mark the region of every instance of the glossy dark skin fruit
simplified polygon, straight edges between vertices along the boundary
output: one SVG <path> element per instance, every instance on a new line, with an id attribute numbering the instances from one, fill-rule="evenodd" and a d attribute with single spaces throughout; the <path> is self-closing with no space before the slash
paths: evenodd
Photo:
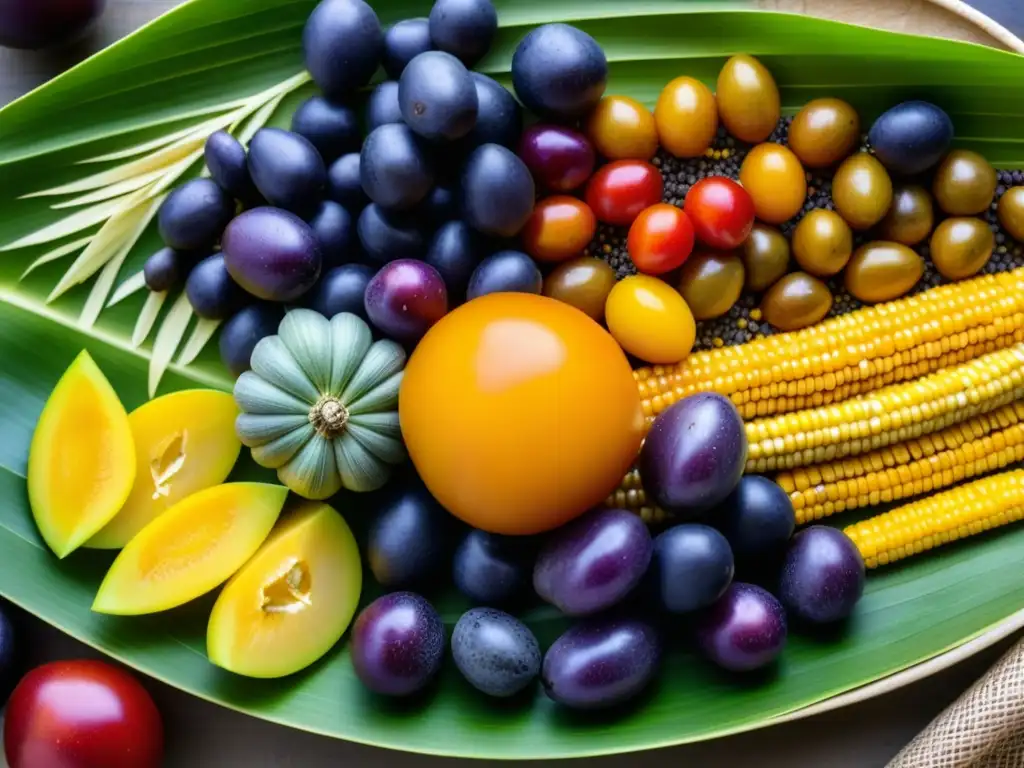
<path id="1" fill-rule="evenodd" d="M 213 180 L 223 189 L 237 200 L 251 200 L 257 194 L 248 170 L 246 150 L 236 138 L 226 131 L 220 130 L 210 135 L 204 147 L 204 159 Z"/>
<path id="2" fill-rule="evenodd" d="M 383 66 L 389 78 L 398 79 L 409 62 L 418 54 L 432 49 L 428 18 L 420 17 L 398 21 L 387 30 L 384 37 L 384 47 Z"/>
<path id="3" fill-rule="evenodd" d="M 1011 187 L 1001 197 L 998 205 L 997 212 L 1000 223 L 1015 240 L 1024 241 L 1024 187 Z"/>
<path id="4" fill-rule="evenodd" d="M 731 493 L 742 476 L 747 454 L 747 440 L 741 417 L 730 399 L 717 394 L 699 393 L 676 402 L 656 418 L 640 452 L 639 465 L 648 497 L 662 508 L 686 518 L 692 518 L 714 507 Z"/>
<path id="5" fill-rule="evenodd" d="M 789 128 L 788 139 L 789 148 L 798 156 L 805 167 L 820 168 L 837 164 L 856 148 L 860 132 L 860 122 L 856 110 L 847 102 L 834 98 L 820 98 L 807 103 L 794 118 Z"/>
<path id="6" fill-rule="evenodd" d="M 373 130 L 365 139 L 360 154 L 360 176 L 363 189 L 372 201 L 386 209 L 396 211 L 409 211 L 421 202 L 435 185 L 435 171 L 420 142 L 411 129 L 402 124 L 389 123 Z"/>
<path id="7" fill-rule="evenodd" d="M 460 302 L 464 298 L 472 273 L 482 259 L 484 251 L 480 236 L 462 221 L 450 221 L 440 227 L 434 235 L 424 260 L 441 274 L 453 303 Z"/>
<path id="8" fill-rule="evenodd" d="M 447 563 L 448 552 L 447 541 L 449 515 L 425 489 L 417 486 L 392 492 L 377 510 L 368 537 L 366 556 L 375 580 L 387 590 L 409 589 L 414 588 L 421 590 L 439 574 Z"/>
<path id="9" fill-rule="evenodd" d="M 245 292 L 230 276 L 223 253 L 219 253 L 208 257 L 197 264 L 191 271 L 186 281 L 185 292 L 196 315 L 204 319 L 219 320 L 227 319 L 245 303 L 247 299 Z"/>
<path id="10" fill-rule="evenodd" d="M 309 223 L 312 230 L 320 244 L 324 269 L 355 260 L 360 255 L 356 227 L 356 221 L 345 207 L 332 200 L 324 200 Z"/>
<path id="11" fill-rule="evenodd" d="M 477 94 L 478 107 L 476 124 L 465 139 L 471 148 L 486 143 L 494 143 L 513 149 L 518 145 L 522 131 L 522 108 L 509 91 L 492 78 L 477 72 L 470 72 Z"/>
<path id="12" fill-rule="evenodd" d="M 951 119 L 943 110 L 931 103 L 915 100 L 898 104 L 879 116 L 869 131 L 869 140 L 876 155 L 883 164 L 897 174 L 908 176 L 919 174 L 934 166 L 946 152 L 954 135 L 954 127 Z"/>
<path id="13" fill-rule="evenodd" d="M 0 5 L 0 46 L 23 49 L 38 49 L 63 42 L 81 32 L 104 10 L 105 0 L 1 0 Z"/>
<path id="14" fill-rule="evenodd" d="M 184 281 L 187 266 L 182 255 L 170 248 L 166 247 L 151 255 L 144 264 L 143 271 L 146 287 L 152 292 L 166 292 L 178 287 Z"/>
<path id="15" fill-rule="evenodd" d="M 777 329 L 783 331 L 795 330 L 813 325 L 825 317 L 831 308 L 833 296 L 824 282 L 804 272 L 795 272 L 785 276 L 772 285 L 762 299 L 761 308 L 765 320 Z"/>
<path id="16" fill-rule="evenodd" d="M 761 291 L 767 289 L 787 273 L 790 257 L 790 244 L 788 239 L 776 228 L 756 221 L 750 234 L 739 251 L 745 270 L 745 286 L 748 290 Z"/>
<path id="17" fill-rule="evenodd" d="M 235 203 L 212 179 L 196 178 L 183 184 L 172 191 L 161 206 L 158 215 L 158 226 L 161 237 L 166 245 L 180 251 L 200 251 L 212 249 L 235 212 Z"/>
<path id="18" fill-rule="evenodd" d="M 624 703 L 638 695 L 656 678 L 661 662 L 661 640 L 653 627 L 643 621 L 606 618 L 591 620 L 574 625 L 551 645 L 543 660 L 541 678 L 544 690 L 551 699 L 571 709 L 588 710 L 604 708 Z"/>
<path id="19" fill-rule="evenodd" d="M 863 592 L 865 584 L 865 564 L 856 546 L 841 530 L 827 526 L 816 525 L 804 529 L 795 536 L 786 554 L 779 585 L 779 597 L 791 615 L 809 623 L 824 624 L 843 620 L 852 613 Z"/>
<path id="20" fill-rule="evenodd" d="M 356 215 L 371 202 L 362 187 L 360 176 L 360 156 L 357 151 L 343 156 L 333 163 L 328 170 L 328 180 L 327 193 L 330 198 L 344 206 L 351 214 Z"/>
<path id="21" fill-rule="evenodd" d="M 795 529 L 795 511 L 790 497 L 780 486 L 766 477 L 755 475 L 745 475 L 736 488 L 717 510 L 714 523 L 727 539 L 734 553 L 743 561 L 767 561 L 782 554 Z"/>
<path id="22" fill-rule="evenodd" d="M 357 233 L 360 243 L 368 261 L 377 265 L 383 265 L 394 259 L 403 257 L 418 258 L 424 254 L 427 244 L 425 235 L 410 217 L 386 212 L 378 205 L 372 204 L 364 208 L 357 221 Z"/>
<path id="23" fill-rule="evenodd" d="M 984 212 L 992 202 L 997 184 L 997 175 L 991 164 L 981 155 L 973 151 L 957 149 L 950 152 L 938 167 L 933 181 L 932 190 L 939 207 L 947 214 L 957 216 L 975 215 Z"/>
<path id="24" fill-rule="evenodd" d="M 324 0 L 314 10 L 307 22 L 303 35 L 303 44 L 306 66 L 315 81 L 328 98 L 342 100 L 367 84 L 381 63 L 384 49 L 384 35 L 378 18 L 371 6 L 362 0 Z"/>
<path id="25" fill-rule="evenodd" d="M 515 695 L 531 684 L 540 672 L 542 656 L 538 641 L 526 625 L 511 615 L 491 608 L 472 608 L 461 617 L 453 630 L 451 646 L 454 662 L 467 681 L 478 690 L 488 695 L 502 698 Z"/>
<path id="26" fill-rule="evenodd" d="M 815 209 L 804 216 L 797 226 L 792 239 L 792 253 L 797 262 L 806 272 L 819 276 L 829 276 L 839 273 L 846 265 L 852 255 L 853 247 L 853 234 L 850 228 L 839 214 L 826 209 Z"/>
<path id="27" fill-rule="evenodd" d="M 728 542 L 720 532 L 704 524 L 683 524 L 672 527 L 658 535 L 654 542 L 654 554 L 647 577 L 662 609 L 672 614 L 684 614 L 707 607 L 720 598 L 731 582 L 735 571 L 735 563 L 733 553 Z"/>
<path id="28" fill-rule="evenodd" d="M 429 18 L 429 33 L 434 46 L 459 58 L 467 67 L 471 67 L 486 55 L 496 34 L 498 26 L 498 18 L 496 10 L 490 0 L 437 0 L 431 10 Z"/>
<path id="29" fill-rule="evenodd" d="M 544 279 L 543 294 L 579 309 L 598 322 L 602 321 L 607 298 L 616 281 L 614 270 L 605 261 L 592 257 L 584 256 L 560 264 Z"/>
<path id="30" fill-rule="evenodd" d="M 702 250 L 692 254 L 682 268 L 679 280 L 679 290 L 697 321 L 722 316 L 729 311 L 739 298 L 745 282 L 745 274 L 742 260 L 734 253 L 730 252 Z"/>
<path id="31" fill-rule="evenodd" d="M 4 723 L 4 751 L 10 768 L 158 768 L 163 762 L 164 735 L 161 717 L 150 695 L 136 679 L 121 668 L 96 660 L 55 661 L 33 669 L 23 678 L 8 701 Z"/>
<path id="32" fill-rule="evenodd" d="M 555 192 L 569 192 L 583 185 L 593 173 L 596 160 L 595 152 L 589 140 L 584 134 L 567 127 L 544 124 L 535 124 L 524 129 L 518 148 L 518 154 L 524 161 L 540 187 Z"/>
<path id="33" fill-rule="evenodd" d="M 484 144 L 473 151 L 466 162 L 462 177 L 464 220 L 480 233 L 497 237 L 512 237 L 518 234 L 530 217 L 533 210 L 535 198 L 535 184 L 528 168 L 519 157 L 505 147 L 495 144 Z"/>
<path id="34" fill-rule="evenodd" d="M 502 292 L 521 292 L 538 294 L 542 291 L 543 275 L 530 257 L 519 251 L 507 250 L 495 253 L 483 260 L 474 271 L 467 290 L 467 300 L 491 293 Z"/>
<path id="35" fill-rule="evenodd" d="M 918 254 L 906 246 L 894 242 L 872 241 L 858 248 L 853 255 L 844 273 L 845 285 L 850 294 L 867 304 L 891 300 L 907 294 L 924 274 L 924 262 Z"/>
<path id="36" fill-rule="evenodd" d="M 593 109 L 604 94 L 608 73 L 608 64 L 604 51 L 591 36 L 579 29 L 563 23 L 553 23 L 540 26 L 527 33 L 514 52 L 511 68 L 514 87 L 519 100 L 532 112 L 542 117 L 565 121 L 583 117 Z"/>
<path id="37" fill-rule="evenodd" d="M 257 303 L 244 308 L 229 319 L 222 328 L 219 341 L 219 348 L 221 360 L 235 378 L 250 368 L 250 358 L 255 345 L 263 338 L 276 334 L 284 313 L 280 305 L 268 303 Z"/>
<path id="38" fill-rule="evenodd" d="M 382 125 L 403 122 L 398 97 L 399 82 L 395 81 L 386 81 L 379 84 L 373 89 L 367 102 L 366 113 L 367 133 Z"/>
<path id="39" fill-rule="evenodd" d="M 473 529 L 465 537 L 456 549 L 453 559 L 453 580 L 457 589 L 468 599 L 479 605 L 501 606 L 520 599 L 531 588 L 532 554 L 529 543 L 518 537 L 506 537 Z"/>
<path id="40" fill-rule="evenodd" d="M 995 245 L 995 236 L 986 222 L 975 217 L 955 217 L 944 220 L 935 230 L 930 241 L 930 255 L 939 273 L 951 280 L 965 279 L 978 273 L 990 259 Z"/>
<path id="41" fill-rule="evenodd" d="M 314 209 L 322 197 L 327 181 L 326 167 L 319 153 L 309 140 L 295 133 L 275 128 L 263 128 L 256 133 L 249 145 L 248 165 L 253 181 L 261 195 L 272 205 L 304 215 Z"/>
<path id="42" fill-rule="evenodd" d="M 763 667 L 773 662 L 785 647 L 788 631 L 785 611 L 777 599 L 761 587 L 735 581 L 719 601 L 702 616 L 697 627 L 697 642 L 704 654 L 717 665 L 734 672 L 746 672 Z"/>
<path id="43" fill-rule="evenodd" d="M 620 509 L 599 509 L 592 511 L 562 527 L 549 538 L 538 555 L 533 571 L 533 586 L 539 597 L 555 606 L 566 616 L 587 616 L 606 610 L 619 603 L 639 584 L 647 569 L 652 555 L 652 541 L 646 525 L 636 514 Z"/>
<path id="44" fill-rule="evenodd" d="M 352 661 L 356 674 L 365 686 L 376 693 L 391 696 L 407 696 L 422 690 L 434 677 L 440 669 L 444 654 L 445 642 L 444 626 L 436 610 L 422 597 L 410 592 L 395 592 L 377 599 L 361 612 L 353 625 L 350 644 Z"/>
<path id="45" fill-rule="evenodd" d="M 365 290 L 376 271 L 372 267 L 360 264 L 347 264 L 326 271 L 321 277 L 317 284 L 304 298 L 306 306 L 319 312 L 329 318 L 342 312 L 349 312 L 368 320 L 365 308 Z"/>
<path id="46" fill-rule="evenodd" d="M 398 259 L 387 264 L 372 278 L 366 290 L 365 299 L 367 313 L 372 323 L 390 338 L 400 342 L 414 342 L 423 336 L 430 327 L 448 312 L 448 298 L 445 283 L 437 270 L 421 261 L 410 259 Z"/>
<path id="47" fill-rule="evenodd" d="M 313 96 L 299 106 L 293 116 L 291 130 L 309 140 L 317 150 L 326 164 L 330 164 L 343 154 L 359 151 L 361 143 L 361 127 L 355 110 L 348 106 L 333 103 L 320 96 Z"/>
<path id="48" fill-rule="evenodd" d="M 898 186 L 894 191 L 891 208 L 879 226 L 879 233 L 883 238 L 911 246 L 918 244 L 931 234 L 935 219 L 933 202 L 930 193 L 924 187 L 917 185 Z"/>
<path id="49" fill-rule="evenodd" d="M 456 140 L 466 135 L 475 125 L 478 108 L 476 89 L 468 70 L 456 57 L 443 51 L 429 51 L 416 56 L 406 67 L 399 82 L 399 103 L 404 121 L 416 133 L 430 140 Z"/>

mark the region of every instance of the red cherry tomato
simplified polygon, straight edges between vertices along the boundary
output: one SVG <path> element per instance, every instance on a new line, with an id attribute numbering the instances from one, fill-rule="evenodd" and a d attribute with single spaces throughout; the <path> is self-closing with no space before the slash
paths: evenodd
<path id="1" fill-rule="evenodd" d="M 755 215 L 755 209 L 751 196 L 740 184 L 726 177 L 707 177 L 694 184 L 686 195 L 683 208 L 690 218 L 698 240 L 713 248 L 725 250 L 737 248 L 745 241 L 753 226 Z"/>
<path id="2" fill-rule="evenodd" d="M 585 199 L 599 221 L 617 226 L 629 226 L 643 210 L 661 201 L 663 189 L 663 179 L 658 169 L 650 163 L 637 160 L 622 160 L 606 164 L 592 176 L 586 188 Z"/>
<path id="3" fill-rule="evenodd" d="M 556 195 L 538 202 L 522 232 L 524 250 L 537 261 L 558 262 L 580 255 L 593 238 L 597 224 L 594 214 L 586 203 L 572 196 Z"/>
<path id="4" fill-rule="evenodd" d="M 694 229 L 686 212 L 673 205 L 660 203 L 643 210 L 630 227 L 627 243 L 629 254 L 638 271 L 651 275 L 660 275 L 680 267 L 690 255 L 694 245 Z"/>
<path id="5" fill-rule="evenodd" d="M 108 663 L 94 660 L 52 662 L 32 670 L 21 680 L 8 701 L 4 724 L 4 752 L 10 768 L 158 768 L 162 762 L 164 737 L 161 717 L 150 695 L 131 674 Z"/>

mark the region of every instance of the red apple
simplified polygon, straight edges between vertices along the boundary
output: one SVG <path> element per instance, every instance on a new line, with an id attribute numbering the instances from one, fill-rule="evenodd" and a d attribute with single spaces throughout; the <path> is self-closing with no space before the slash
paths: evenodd
<path id="1" fill-rule="evenodd" d="M 64 41 L 82 30 L 101 13 L 105 0 L 0 0 L 0 46 L 28 49 L 37 49 Z"/>
<path id="2" fill-rule="evenodd" d="M 8 701 L 4 724 L 4 752 L 10 768 L 159 768 L 163 753 L 163 727 L 160 714 L 149 694 L 131 674 L 108 663 L 92 660 L 55 661 L 36 668 L 23 677 Z"/>

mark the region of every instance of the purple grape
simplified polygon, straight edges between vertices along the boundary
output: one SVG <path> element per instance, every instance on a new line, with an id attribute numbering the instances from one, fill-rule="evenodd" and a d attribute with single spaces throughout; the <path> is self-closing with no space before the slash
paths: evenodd
<path id="1" fill-rule="evenodd" d="M 219 348 L 222 361 L 235 378 L 250 369 L 250 358 L 255 345 L 263 338 L 276 334 L 284 313 L 280 305 L 269 303 L 256 303 L 239 311 L 225 323 L 220 335 Z"/>
<path id="2" fill-rule="evenodd" d="M 305 305 L 329 318 L 343 312 L 353 313 L 368 321 L 365 306 L 365 295 L 366 289 L 375 272 L 373 268 L 360 264 L 346 264 L 326 271 L 315 286 L 304 298 Z"/>
<path id="3" fill-rule="evenodd" d="M 399 102 L 404 121 L 417 134 L 427 139 L 453 141 L 463 137 L 475 126 L 478 108 L 477 94 L 470 72 L 454 55 L 440 51 L 427 51 L 416 56 L 406 67 L 399 81 Z"/>
<path id="4" fill-rule="evenodd" d="M 259 129 L 249 143 L 248 166 L 254 184 L 264 199 L 272 205 L 286 210 L 304 214 L 315 209 L 324 194 L 327 181 L 326 166 L 315 146 L 305 137 L 293 132 L 271 127 Z"/>
<path id="5" fill-rule="evenodd" d="M 351 641 L 351 655 L 355 672 L 363 684 L 374 693 L 391 696 L 407 696 L 422 690 L 435 676 L 440 668 L 445 648 L 445 631 L 440 617 L 431 604 L 419 595 L 409 592 L 397 592 L 380 597 L 363 610 L 354 623 Z"/>
<path id="6" fill-rule="evenodd" d="M 185 278 L 187 270 L 184 256 L 178 252 L 168 247 L 164 247 L 147 258 L 143 268 L 144 279 L 148 290 L 155 292 L 165 292 L 177 288 Z"/>
<path id="7" fill-rule="evenodd" d="M 421 141 L 407 125 L 390 123 L 374 129 L 365 139 L 360 153 L 360 174 L 362 186 L 369 198 L 382 207 L 393 211 L 410 210 L 420 203 L 433 188 L 435 178 L 434 171 Z"/>
<path id="8" fill-rule="evenodd" d="M 542 289 L 543 277 L 539 269 L 530 257 L 520 251 L 506 250 L 491 255 L 482 261 L 472 273 L 467 290 L 467 298 L 471 299 L 497 292 L 518 292 L 540 294 Z"/>
<path id="9" fill-rule="evenodd" d="M 709 606 L 719 599 L 731 583 L 735 568 L 733 554 L 724 536 L 709 526 L 697 524 L 681 524 L 668 529 L 654 539 L 654 553 L 650 568 L 649 579 L 661 607 L 670 613 L 683 614 Z"/>
<path id="10" fill-rule="evenodd" d="M 343 154 L 358 151 L 362 141 L 361 128 L 355 111 L 351 107 L 334 103 L 320 96 L 313 96 L 301 104 L 294 113 L 291 125 L 291 130 L 309 140 L 317 150 L 325 163 L 330 164 Z"/>
<path id="11" fill-rule="evenodd" d="M 371 132 L 382 125 L 391 124 L 401 124 L 403 120 L 398 98 L 399 86 L 398 81 L 385 81 L 375 87 L 368 98 L 366 109 L 367 132 Z"/>
<path id="12" fill-rule="evenodd" d="M 816 525 L 800 531 L 794 538 L 785 556 L 779 587 L 779 595 L 786 609 L 801 620 L 818 624 L 839 621 L 848 617 L 863 594 L 865 583 L 865 564 L 856 546 L 842 531 L 828 526 Z"/>
<path id="13" fill-rule="evenodd" d="M 471 153 L 465 164 L 462 180 L 464 217 L 467 223 L 481 233 L 498 237 L 512 237 L 518 234 L 532 213 L 535 199 L 535 188 L 533 179 L 523 162 L 507 148 L 496 144 L 483 144 Z"/>
<path id="14" fill-rule="evenodd" d="M 356 229 L 361 246 L 368 260 L 375 264 L 382 265 L 399 258 L 419 258 L 424 254 L 427 243 L 423 232 L 419 229 L 418 224 L 408 215 L 387 212 L 374 202 L 363 209 L 358 219 Z"/>
<path id="15" fill-rule="evenodd" d="M 454 628 L 451 641 L 452 653 L 456 666 L 470 684 L 485 694 L 496 697 L 510 697 L 521 691 L 535 679 L 540 671 L 542 656 L 537 639 L 525 624 L 509 614 L 490 608 L 472 608 L 461 617 Z"/>
<path id="16" fill-rule="evenodd" d="M 229 273 L 224 254 L 218 253 L 201 260 L 189 273 L 185 286 L 185 292 L 196 315 L 204 319 L 221 320 L 228 318 L 245 304 L 246 298 L 245 293 Z"/>
<path id="17" fill-rule="evenodd" d="M 371 280 L 366 290 L 365 299 L 366 311 L 372 323 L 386 335 L 400 342 L 414 342 L 423 336 L 429 328 L 446 314 L 448 309 L 447 291 L 443 280 L 437 270 L 423 262 L 411 259 L 399 259 L 384 266 Z"/>
<path id="18" fill-rule="evenodd" d="M 698 644 L 705 655 L 716 664 L 731 671 L 748 671 L 763 667 L 775 660 L 784 647 L 787 636 L 787 625 L 785 611 L 777 599 L 766 590 L 753 584 L 734 582 L 698 622 L 696 635 Z"/>
<path id="19" fill-rule="evenodd" d="M 328 196 L 345 207 L 353 215 L 361 211 L 371 202 L 362 187 L 360 176 L 360 154 L 357 152 L 344 155 L 332 164 L 328 170 Z"/>
<path id="20" fill-rule="evenodd" d="M 594 619 L 575 625 L 558 638 L 547 651 L 542 664 L 542 683 L 548 696 L 555 701 L 574 709 L 596 709 L 620 704 L 638 695 L 654 680 L 660 666 L 661 642 L 655 630 L 648 624 L 634 620 Z"/>
<path id="21" fill-rule="evenodd" d="M 478 530 L 471 530 L 456 549 L 453 560 L 453 576 L 456 587 L 465 596 L 476 604 L 496 606 L 509 603 L 526 591 L 529 580 L 529 561 L 525 548 L 516 537 L 505 537 Z"/>
<path id="22" fill-rule="evenodd" d="M 765 562 L 783 553 L 795 527 L 795 514 L 792 502 L 786 492 L 778 485 L 765 477 L 754 475 L 742 477 L 736 488 L 726 499 L 715 514 L 715 524 L 725 536 L 738 559 Z"/>
<path id="23" fill-rule="evenodd" d="M 670 512 L 691 517 L 703 513 L 721 502 L 735 489 L 743 474 L 747 455 L 747 442 L 742 418 L 730 400 L 716 393 L 700 393 L 680 400 L 656 418 L 641 450 L 639 463 L 645 491 L 653 502 Z"/>
<path id="24" fill-rule="evenodd" d="M 585 616 L 604 610 L 620 602 L 643 578 L 652 557 L 652 541 L 646 524 L 636 515 L 624 510 L 600 509 L 592 511 L 554 532 L 538 556 L 533 573 L 533 587 L 541 598 L 554 605 L 567 616 Z"/>
<path id="25" fill-rule="evenodd" d="M 445 281 L 449 297 L 457 301 L 464 297 L 472 274 L 481 260 L 482 244 L 478 235 L 462 221 L 450 221 L 439 228 L 435 234 L 427 251 L 425 261 L 436 269 Z"/>
<path id="26" fill-rule="evenodd" d="M 398 79 L 410 61 L 419 54 L 432 49 L 428 18 L 421 17 L 398 21 L 385 32 L 383 65 L 386 73 L 391 79 Z"/>
<path id="27" fill-rule="evenodd" d="M 223 245 L 227 269 L 236 282 L 252 295 L 263 300 L 285 302 L 297 299 L 314 285 L 321 272 L 322 256 L 320 244 L 312 229 L 296 215 L 278 208 L 261 207 L 244 212 L 234 219 L 224 232 Z"/>
<path id="28" fill-rule="evenodd" d="M 518 152 L 539 186 L 554 192 L 569 192 L 583 185 L 593 173 L 596 157 L 593 147 L 585 135 L 570 128 L 546 124 L 536 124 L 526 128 L 523 132 Z"/>
<path id="29" fill-rule="evenodd" d="M 256 192 L 248 170 L 246 150 L 238 140 L 225 130 L 219 130 L 210 135 L 205 145 L 204 158 L 213 180 L 229 194 L 238 200 L 251 200 Z"/>
<path id="30" fill-rule="evenodd" d="M 313 11 L 308 20 L 303 33 L 303 44 L 306 66 L 316 83 L 329 98 L 341 100 L 367 84 L 380 65 L 384 50 L 384 35 L 376 12 L 363 0 L 322 0 Z"/>
<path id="31" fill-rule="evenodd" d="M 323 266 L 328 268 L 353 261 L 360 255 L 355 221 L 346 208 L 332 200 L 325 200 L 320 205 L 316 213 L 309 223 L 320 244 Z"/>
<path id="32" fill-rule="evenodd" d="M 209 251 L 216 244 L 235 211 L 235 203 L 211 178 L 197 178 L 186 182 L 172 191 L 160 207 L 158 215 L 158 226 L 161 237 L 167 246 L 180 251 Z"/>

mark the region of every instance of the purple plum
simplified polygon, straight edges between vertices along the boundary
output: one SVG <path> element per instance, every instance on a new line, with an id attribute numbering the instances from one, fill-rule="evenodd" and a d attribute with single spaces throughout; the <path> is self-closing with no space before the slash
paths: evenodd
<path id="1" fill-rule="evenodd" d="M 518 153 L 539 185 L 553 192 L 569 192 L 583 185 L 593 173 L 596 157 L 594 149 L 587 137 L 581 133 L 570 128 L 546 124 L 536 124 L 526 128 L 522 133 Z"/>
<path id="2" fill-rule="evenodd" d="M 435 268 L 421 261 L 410 259 L 399 259 L 386 264 L 370 281 L 365 292 L 365 308 L 371 323 L 392 339 L 402 342 L 414 342 L 423 336 L 429 328 L 446 314 L 448 309 L 448 297 L 444 280 Z"/>
<path id="3" fill-rule="evenodd" d="M 865 565 L 860 552 L 848 536 L 838 529 L 817 524 L 800 531 L 793 539 L 785 556 L 779 587 L 779 595 L 788 612 L 802 620 L 815 624 L 839 621 L 849 616 L 862 595 L 865 584 Z"/>
<path id="4" fill-rule="evenodd" d="M 422 690 L 434 677 L 440 669 L 446 642 L 444 626 L 437 612 L 429 602 L 419 595 L 409 592 L 395 592 L 378 598 L 360 613 L 353 626 L 351 645 L 351 657 L 356 674 L 367 688 L 379 694 L 391 696 L 407 696 Z"/>
<path id="5" fill-rule="evenodd" d="M 309 225 L 293 213 L 273 207 L 260 207 L 242 213 L 233 220 L 224 231 L 223 248 L 227 269 L 233 279 L 252 296 L 269 301 L 286 302 L 295 300 L 308 291 L 319 278 L 322 266 L 322 252 L 319 240 Z"/>
<path id="6" fill-rule="evenodd" d="M 705 655 L 716 664 L 730 671 L 749 671 L 763 667 L 774 661 L 784 647 L 787 637 L 787 624 L 785 611 L 779 601 L 766 590 L 753 584 L 734 582 L 698 622 L 696 634 L 698 644 Z"/>

